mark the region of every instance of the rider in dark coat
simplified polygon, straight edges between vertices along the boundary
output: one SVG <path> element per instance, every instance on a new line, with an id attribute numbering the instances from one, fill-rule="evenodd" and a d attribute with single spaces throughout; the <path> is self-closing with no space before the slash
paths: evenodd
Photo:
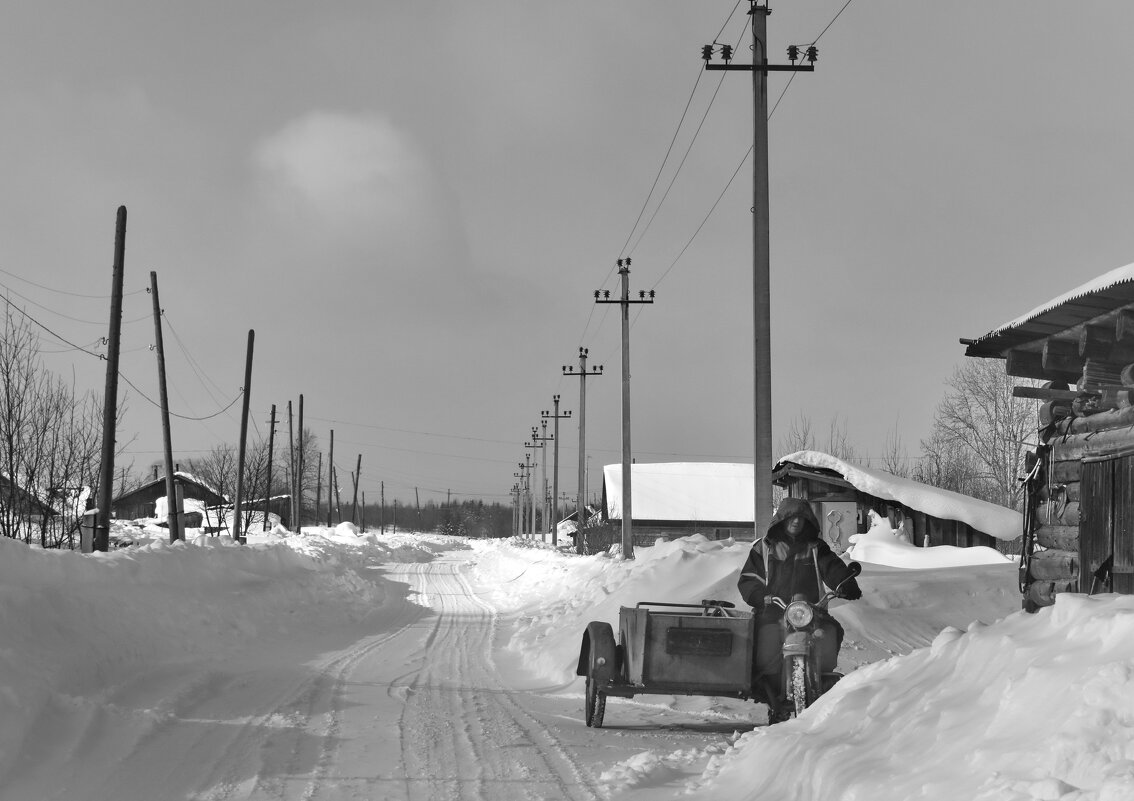
<path id="1" fill-rule="evenodd" d="M 738 581 L 738 588 L 742 598 L 752 606 L 757 619 L 757 634 L 755 675 L 763 681 L 770 695 L 778 692 L 780 672 L 782 668 L 782 610 L 774 604 L 765 604 L 765 596 L 775 596 L 789 603 L 795 594 L 801 594 L 810 602 L 817 603 L 824 593 L 823 585 L 832 588 L 840 585 L 839 596 L 852 600 L 860 599 L 861 593 L 852 571 L 820 538 L 820 525 L 808 501 L 796 498 L 786 498 L 779 504 L 765 537 L 754 542 Z M 821 626 L 825 636 L 818 641 L 827 644 L 820 656 L 820 667 L 825 673 L 834 671 L 843 635 L 843 629 L 834 618 L 824 614 Z"/>

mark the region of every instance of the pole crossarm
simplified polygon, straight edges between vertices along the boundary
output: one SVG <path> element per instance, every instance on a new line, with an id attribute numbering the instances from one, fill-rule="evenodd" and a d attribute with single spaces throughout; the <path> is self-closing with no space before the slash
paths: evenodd
<path id="1" fill-rule="evenodd" d="M 714 71 L 755 71 L 764 73 L 775 72 L 815 72 L 814 64 L 800 65 L 781 65 L 765 64 L 761 65 L 741 64 L 721 64 L 707 63 L 704 69 Z"/>

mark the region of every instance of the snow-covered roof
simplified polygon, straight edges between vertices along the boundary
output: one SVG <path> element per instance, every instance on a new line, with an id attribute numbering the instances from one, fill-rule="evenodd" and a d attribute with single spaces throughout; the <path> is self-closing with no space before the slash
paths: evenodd
<path id="1" fill-rule="evenodd" d="M 1088 323 L 1101 315 L 1105 317 L 1134 302 L 1134 263 L 1110 271 L 1076 287 L 979 337 L 968 346 L 966 356 L 984 356 L 1001 355 L 1000 351 L 1044 338 L 1052 333 Z"/>
<path id="2" fill-rule="evenodd" d="M 883 471 L 851 464 L 828 454 L 806 450 L 784 456 L 776 467 L 789 463 L 834 471 L 857 490 L 882 499 L 894 501 L 912 509 L 938 518 L 963 522 L 977 530 L 1001 540 L 1012 540 L 1021 535 L 1023 520 L 1021 514 L 1011 509 L 948 490 L 937 488 L 909 479 L 898 477 Z"/>
<path id="3" fill-rule="evenodd" d="M 754 480 L 752 464 L 692 462 L 632 464 L 632 516 L 638 520 L 711 521 L 753 524 L 754 516 Z M 603 467 L 604 487 L 608 516 L 617 519 L 622 518 L 622 464 L 614 464 Z"/>

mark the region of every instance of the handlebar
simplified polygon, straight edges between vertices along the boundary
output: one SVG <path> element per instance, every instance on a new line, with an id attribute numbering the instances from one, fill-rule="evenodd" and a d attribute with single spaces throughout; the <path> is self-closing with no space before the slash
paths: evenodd
<path id="1" fill-rule="evenodd" d="M 839 591 L 843 584 L 861 574 L 862 568 L 860 562 L 854 561 L 847 564 L 850 574 L 833 589 L 828 590 L 817 602 L 811 605 L 825 610 L 830 600 L 836 598 L 843 598 Z M 775 596 L 769 595 L 764 598 L 765 605 L 775 605 L 786 611 L 789 602 Z M 804 600 L 800 595 L 791 600 Z"/>

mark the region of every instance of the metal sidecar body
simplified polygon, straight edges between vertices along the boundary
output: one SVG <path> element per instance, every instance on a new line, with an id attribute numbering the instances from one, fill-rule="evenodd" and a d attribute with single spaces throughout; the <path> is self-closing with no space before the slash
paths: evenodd
<path id="1" fill-rule="evenodd" d="M 607 696 L 628 697 L 644 694 L 725 696 L 746 699 L 754 698 L 752 680 L 755 622 L 751 612 L 737 610 L 727 601 L 705 600 L 698 604 L 689 604 L 643 601 L 632 607 L 620 607 L 617 642 L 611 624 L 596 621 L 589 623 L 582 639 L 577 674 L 586 677 L 585 718 L 587 726 L 600 727 L 603 721 Z"/>

